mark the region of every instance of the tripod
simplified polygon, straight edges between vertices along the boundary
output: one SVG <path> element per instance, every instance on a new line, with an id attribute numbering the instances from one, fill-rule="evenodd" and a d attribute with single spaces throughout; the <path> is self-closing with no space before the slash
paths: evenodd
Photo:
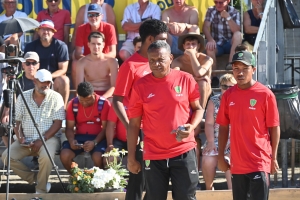
<path id="1" fill-rule="evenodd" d="M 6 95 L 6 98 L 4 98 L 4 103 L 8 108 L 9 106 L 9 122 L 7 127 L 8 129 L 8 138 L 7 159 L 7 175 L 6 173 L 7 178 L 6 199 L 7 200 L 8 200 L 9 194 L 9 187 L 10 167 L 11 139 L 13 128 L 16 124 L 15 119 L 15 96 L 16 90 L 18 90 L 21 97 L 28 112 L 41 141 L 42 141 L 43 145 L 56 173 L 58 177 L 64 192 L 65 192 L 65 190 L 60 176 L 58 171 L 58 167 L 54 162 L 50 154 L 44 139 L 39 130 L 38 125 L 35 120 L 26 101 L 19 83 L 17 79 L 16 80 L 16 75 L 9 73 L 8 75 L 10 78 L 8 84 L 8 88 L 9 89 L 5 90 L 4 95 Z M 3 109 L 1 109 L 0 117 L 1 116 L 2 116 Z"/>

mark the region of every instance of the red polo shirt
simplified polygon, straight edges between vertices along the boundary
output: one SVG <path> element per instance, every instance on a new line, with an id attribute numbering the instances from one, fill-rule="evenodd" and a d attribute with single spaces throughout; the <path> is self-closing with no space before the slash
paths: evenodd
<path id="1" fill-rule="evenodd" d="M 51 16 L 49 13 L 48 9 L 47 9 L 40 11 L 37 16 L 37 18 L 36 20 L 40 22 L 43 20 L 48 19 L 52 21 L 53 21 L 55 28 L 57 31 L 58 32 L 54 33 L 54 37 L 59 40 L 64 41 L 64 26 L 67 25 L 71 25 L 71 21 L 70 12 L 67 10 L 62 10 L 60 9 Z"/>
<path id="2" fill-rule="evenodd" d="M 101 21 L 98 31 L 104 34 L 105 38 L 105 45 L 103 49 L 103 53 L 109 53 L 109 46 L 118 44 L 117 43 L 117 40 L 114 26 L 108 23 L 102 22 Z M 88 36 L 91 32 L 91 27 L 89 23 L 87 23 L 79 26 L 76 32 L 76 38 L 75 45 L 80 47 L 84 47 L 84 51 L 83 55 L 87 55 L 90 54 L 90 50 L 88 46 L 87 47 L 88 41 Z"/>

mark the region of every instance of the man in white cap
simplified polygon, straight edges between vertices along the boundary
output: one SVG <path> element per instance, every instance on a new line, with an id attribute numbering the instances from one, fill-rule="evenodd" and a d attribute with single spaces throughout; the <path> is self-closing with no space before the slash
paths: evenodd
<path id="1" fill-rule="evenodd" d="M 11 161 L 11 169 L 24 180 L 32 184 L 36 183 L 36 193 L 48 193 L 51 187 L 51 184 L 47 182 L 52 169 L 52 165 L 45 148 L 25 106 L 23 99 L 19 95 L 16 105 L 16 125 L 14 131 L 18 139 L 11 146 L 11 153 L 10 157 Z M 64 103 L 60 94 L 50 89 L 52 83 L 52 76 L 50 72 L 44 69 L 40 69 L 35 75 L 34 83 L 35 87 L 34 88 L 23 93 L 30 110 L 34 115 L 36 124 L 39 124 L 38 128 L 45 142 L 52 159 L 54 156 L 56 151 L 59 147 L 59 140 L 54 136 L 60 128 L 63 120 L 65 119 Z M 38 163 L 39 161 L 39 171 L 37 174 L 33 172 L 25 165 L 21 162 L 21 159 L 28 156 L 39 156 Z M 3 163 L 7 164 L 7 150 L 5 150 L 2 155 L 2 159 Z"/>
<path id="2" fill-rule="evenodd" d="M 32 42 L 26 45 L 24 52 L 32 51 L 36 52 L 39 56 L 40 62 L 40 69 L 46 69 L 51 72 L 53 81 L 54 81 L 53 88 L 56 91 L 61 94 L 64 100 L 65 106 L 66 106 L 68 100 L 70 84 L 69 79 L 66 75 L 67 69 L 68 69 L 69 57 L 68 49 L 67 45 L 63 42 L 53 37 L 56 30 L 52 21 L 50 20 L 46 20 L 41 22 L 38 28 L 39 39 L 35 40 Z"/>

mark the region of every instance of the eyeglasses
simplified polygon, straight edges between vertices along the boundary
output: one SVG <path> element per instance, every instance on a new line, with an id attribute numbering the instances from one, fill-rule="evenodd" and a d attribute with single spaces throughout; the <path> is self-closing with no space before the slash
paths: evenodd
<path id="1" fill-rule="evenodd" d="M 221 85 L 221 89 L 226 90 L 234 86 L 230 85 Z"/>
<path id="2" fill-rule="evenodd" d="M 89 12 L 88 17 L 92 18 L 90 17 L 99 17 L 101 15 L 98 13 L 93 13 L 95 14 L 90 13 Z"/>
<path id="3" fill-rule="evenodd" d="M 54 2 L 52 1 L 58 2 L 60 0 L 47 0 L 47 2 Z"/>
<path id="4" fill-rule="evenodd" d="M 214 1 L 215 4 L 217 5 L 217 4 L 221 5 L 225 4 L 223 3 L 227 1 Z"/>
<path id="5" fill-rule="evenodd" d="M 25 63 L 27 67 L 28 66 L 33 65 L 34 66 L 38 64 L 38 62 L 34 61 L 35 62 L 30 62 L 26 61 Z"/>

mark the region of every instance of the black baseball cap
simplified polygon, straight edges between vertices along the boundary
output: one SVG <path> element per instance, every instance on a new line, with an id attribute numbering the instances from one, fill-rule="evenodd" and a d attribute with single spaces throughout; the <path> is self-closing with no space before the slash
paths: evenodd
<path id="1" fill-rule="evenodd" d="M 255 67 L 256 65 L 256 63 L 254 55 L 248 51 L 240 51 L 236 53 L 233 55 L 232 62 L 231 61 L 232 65 L 234 62 L 241 62 L 245 64 L 246 65 Z"/>

